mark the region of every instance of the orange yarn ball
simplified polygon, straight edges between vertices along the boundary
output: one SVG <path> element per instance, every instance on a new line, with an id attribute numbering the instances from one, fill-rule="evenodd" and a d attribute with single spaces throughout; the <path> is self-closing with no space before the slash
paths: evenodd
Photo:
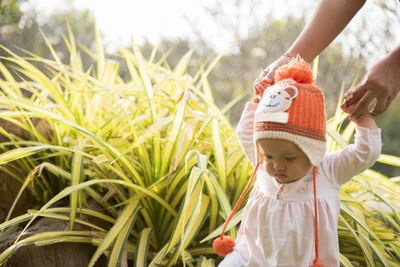
<path id="1" fill-rule="evenodd" d="M 229 236 L 223 236 L 222 240 L 220 237 L 214 240 L 213 243 L 213 248 L 216 253 L 221 256 L 224 256 L 228 254 L 233 251 L 233 247 L 235 246 L 235 241 Z"/>
<path id="2" fill-rule="evenodd" d="M 292 59 L 289 63 L 278 68 L 278 70 L 276 71 L 274 79 L 276 83 L 283 80 L 287 79 L 291 79 L 300 84 L 312 84 L 314 83 L 314 79 L 312 71 L 309 64 L 305 61 L 299 56 L 295 57 L 297 58 Z"/>
<path id="3" fill-rule="evenodd" d="M 325 267 L 325 265 L 318 263 L 312 263 L 314 264 L 310 267 Z"/>

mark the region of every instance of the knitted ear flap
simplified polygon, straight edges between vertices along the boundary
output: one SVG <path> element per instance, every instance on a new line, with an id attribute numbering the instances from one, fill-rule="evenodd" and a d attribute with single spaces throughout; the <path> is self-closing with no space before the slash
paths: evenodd
<path id="1" fill-rule="evenodd" d="M 234 240 L 230 237 L 228 236 L 224 236 L 224 233 L 229 223 L 236 212 L 239 208 L 247 193 L 252 183 L 257 171 L 260 164 L 261 163 L 258 163 L 255 168 L 252 176 L 234 207 L 226 221 L 223 227 L 222 232 L 220 237 L 214 240 L 213 244 L 213 248 L 216 253 L 221 256 L 224 256 L 228 254 L 233 251 L 235 244 Z"/>

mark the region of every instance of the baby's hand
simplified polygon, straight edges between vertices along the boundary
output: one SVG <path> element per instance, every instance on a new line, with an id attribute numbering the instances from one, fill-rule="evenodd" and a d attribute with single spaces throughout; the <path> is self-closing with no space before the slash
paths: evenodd
<path id="1" fill-rule="evenodd" d="M 375 120 L 375 115 L 367 109 L 362 112 L 359 116 L 355 117 L 350 115 L 348 101 L 353 97 L 352 94 L 351 90 L 345 95 L 345 99 L 344 102 L 341 107 L 343 111 L 349 114 L 349 119 L 355 123 L 358 126 L 371 129 L 377 129 L 377 126 Z"/>
<path id="2" fill-rule="evenodd" d="M 344 100 L 341 106 L 341 109 L 346 113 L 349 115 L 349 119 L 353 121 L 356 121 L 354 120 L 358 119 L 353 116 L 351 116 L 352 107 L 354 106 L 354 102 L 353 104 L 350 104 L 354 97 L 355 90 L 356 89 L 352 88 L 346 92 L 343 97 L 344 97 Z M 364 108 L 366 109 L 362 111 L 361 114 L 367 113 L 369 112 L 368 108 Z"/>

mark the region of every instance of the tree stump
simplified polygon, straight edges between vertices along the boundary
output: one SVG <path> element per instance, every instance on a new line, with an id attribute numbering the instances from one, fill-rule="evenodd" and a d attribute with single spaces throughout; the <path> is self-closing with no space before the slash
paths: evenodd
<path id="1" fill-rule="evenodd" d="M 32 245 L 19 247 L 13 256 L 10 257 L 4 266 L 11 267 L 82 267 L 87 266 L 96 248 L 94 245 L 85 243 L 57 243 L 44 246 L 38 246 Z M 25 180 L 27 174 L 22 171 L 14 161 L 10 163 L 2 165 L 0 171 L 0 223 L 4 222 L 12 204 L 14 201 L 22 185 L 20 181 L 8 173 L 7 171 L 19 177 L 21 181 Z M 38 233 L 53 231 L 63 231 L 69 229 L 69 222 L 47 218 L 41 218 L 34 222 L 34 223 L 22 237 L 22 239 Z M 25 190 L 18 201 L 10 219 L 26 213 L 28 209 L 37 208 L 41 206 L 28 190 Z M 25 130 L 7 120 L 0 119 L 0 126 L 9 134 L 20 138 L 24 140 L 32 140 L 30 134 Z M 13 244 L 23 228 L 23 225 L 4 233 L 0 238 L 0 254 Z M 46 120 L 38 118 L 30 118 L 33 124 L 38 132 L 48 139 L 51 144 L 52 133 L 50 125 Z M 95 264 L 99 267 L 106 266 L 106 260 L 103 255 Z M 7 136 L 0 134 L 0 143 L 11 141 Z M 7 147 L 0 148 L 1 153 L 14 147 L 7 145 Z M 76 230 L 89 230 L 81 227 L 77 224 Z"/>
<path id="2" fill-rule="evenodd" d="M 65 266 L 78 267 L 83 267 L 87 266 L 96 248 L 96 247 L 91 244 L 81 243 L 58 243 L 44 246 L 38 246 L 32 245 L 20 247 L 12 257 L 6 262 L 5 267 L 61 267 Z M 66 221 L 48 218 L 42 218 L 29 228 L 27 232 L 22 236 L 20 240 L 38 233 L 56 231 L 61 231 L 69 229 L 69 223 Z M 14 243 L 23 228 L 19 227 L 18 229 L 14 229 L 0 238 L 0 252 L 2 252 Z M 106 266 L 106 260 L 103 255 L 96 263 L 95 266 L 99 267 Z M 77 229 L 75 230 L 86 230 L 88 229 Z"/>

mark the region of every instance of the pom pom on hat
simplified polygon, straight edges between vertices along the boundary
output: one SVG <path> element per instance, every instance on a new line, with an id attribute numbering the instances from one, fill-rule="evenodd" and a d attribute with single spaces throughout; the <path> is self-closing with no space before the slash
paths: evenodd
<path id="1" fill-rule="evenodd" d="M 314 79 L 312 71 L 308 63 L 304 60 L 298 55 L 297 57 L 293 59 L 287 64 L 282 66 L 276 71 L 274 79 L 275 79 L 275 83 L 286 79 L 291 79 L 298 83 L 305 84 L 310 84 L 314 83 Z"/>
<path id="2" fill-rule="evenodd" d="M 228 254 L 233 251 L 233 247 L 235 246 L 235 241 L 229 236 L 223 236 L 222 238 L 218 238 L 213 241 L 213 248 L 216 253 L 221 256 L 224 256 Z"/>

